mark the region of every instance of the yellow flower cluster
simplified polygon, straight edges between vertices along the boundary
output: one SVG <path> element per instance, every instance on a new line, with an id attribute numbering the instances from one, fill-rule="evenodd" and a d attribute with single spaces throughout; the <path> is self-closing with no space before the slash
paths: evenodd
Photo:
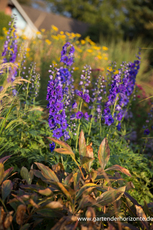
<path id="1" fill-rule="evenodd" d="M 45 31 L 45 29 L 41 29 L 41 32 L 37 32 L 37 36 L 41 34 L 41 37 L 38 36 L 38 37 L 31 39 L 31 43 L 29 43 L 30 50 L 27 49 L 27 55 L 29 59 L 33 57 L 33 52 L 37 51 L 39 54 L 39 52 L 49 55 L 52 53 L 53 55 L 51 59 L 52 63 L 55 65 L 60 62 L 60 52 L 59 47 L 61 47 L 68 41 L 74 45 L 75 51 L 75 62 L 77 67 L 74 67 L 74 71 L 80 70 L 84 64 L 89 64 L 94 69 L 98 68 L 102 71 L 106 70 L 108 65 L 107 62 L 108 58 L 108 54 L 107 52 L 108 48 L 105 46 L 101 46 L 92 41 L 89 36 L 83 39 L 78 39 L 82 36 L 81 35 L 77 33 L 73 33 L 61 31 L 55 26 L 51 24 L 51 31 Z M 44 45 L 45 43 L 45 47 L 43 47 Z M 111 71 L 110 68 L 109 71 Z"/>
<path id="2" fill-rule="evenodd" d="M 7 35 L 8 29 L 7 31 L 6 27 L 3 27 L 3 31 L 4 35 Z"/>
<path id="3" fill-rule="evenodd" d="M 45 42 L 49 45 L 52 43 L 49 39 L 46 39 Z"/>

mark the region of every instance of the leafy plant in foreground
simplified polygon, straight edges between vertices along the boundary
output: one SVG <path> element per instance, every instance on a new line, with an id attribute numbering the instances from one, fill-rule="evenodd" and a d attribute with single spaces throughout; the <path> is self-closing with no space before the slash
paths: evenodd
<path id="1" fill-rule="evenodd" d="M 34 226 L 42 221 L 42 226 L 46 226 L 46 222 L 48 227 L 54 227 L 51 229 L 60 229 L 61 225 L 68 229 L 74 227 L 89 226 L 97 230 L 98 224 L 91 221 L 84 223 L 81 221 L 81 217 L 88 216 L 89 213 L 93 217 L 102 215 L 107 216 L 117 215 L 118 209 L 117 203 L 130 187 L 128 184 L 121 187 L 113 187 L 113 184 L 117 183 L 122 180 L 121 176 L 119 175 L 112 176 L 111 174 L 107 174 L 107 171 L 111 171 L 116 170 L 129 176 L 131 176 L 128 170 L 118 165 L 115 165 L 109 168 L 105 169 L 110 157 L 110 150 L 106 139 L 103 140 L 99 148 L 98 155 L 101 167 L 97 171 L 92 169 L 91 165 L 94 159 L 93 154 L 92 144 L 86 146 L 83 130 L 81 131 L 79 139 L 79 147 L 80 163 L 76 162 L 75 155 L 70 146 L 63 142 L 57 139 L 48 137 L 50 139 L 64 148 L 55 149 L 56 152 L 63 154 L 70 155 L 78 167 L 71 173 L 66 173 L 62 164 L 60 163 L 52 166 L 52 170 L 48 167 L 40 163 L 35 163 L 40 170 L 33 169 L 33 173 L 38 178 L 36 185 L 21 185 L 21 190 L 16 194 L 14 199 L 9 201 L 9 204 L 15 209 L 21 205 L 24 206 L 25 215 L 20 225 L 28 224 Z M 48 222 L 51 218 L 52 222 Z M 28 213 L 28 216 L 25 214 Z"/>

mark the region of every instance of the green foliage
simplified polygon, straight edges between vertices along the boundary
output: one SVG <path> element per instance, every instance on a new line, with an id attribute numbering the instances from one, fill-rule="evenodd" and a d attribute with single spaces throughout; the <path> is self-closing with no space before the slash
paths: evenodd
<path id="1" fill-rule="evenodd" d="M 33 106 L 31 109 L 29 107 L 28 111 L 19 106 L 16 110 L 14 107 L 14 110 L 10 116 L 8 118 L 7 126 L 15 120 L 17 125 L 12 129 L 9 128 L 9 132 L 7 132 L 5 128 L 5 130 L 3 134 L 3 139 L 1 146 L 0 145 L 1 150 L 1 154 L 5 155 L 9 150 L 9 155 L 13 155 L 11 161 L 11 163 L 16 164 L 16 169 L 17 171 L 19 166 L 24 165 L 29 168 L 29 165 L 35 160 L 42 162 L 47 162 L 51 158 L 51 154 L 48 145 L 49 143 L 45 141 L 45 136 L 47 135 L 51 136 L 51 134 L 47 121 L 42 119 L 42 113 L 41 108 Z M 25 165 L 25 162 L 21 160 L 23 159 L 27 159 Z M 2 147 L 7 146 L 4 148 Z"/>
<path id="2" fill-rule="evenodd" d="M 127 128 L 125 128 L 122 132 L 118 131 L 113 132 L 109 134 L 108 139 L 108 141 L 110 149 L 110 159 L 108 164 L 110 167 L 115 164 L 118 164 L 123 167 L 128 169 L 132 176 L 130 179 L 133 182 L 135 189 L 128 192 L 139 202 L 139 203 L 143 205 L 144 200 L 146 200 L 146 202 L 151 202 L 153 198 L 152 192 L 153 184 L 152 177 L 153 179 L 153 164 L 152 159 L 148 156 L 143 154 L 143 146 L 141 146 L 142 150 L 141 150 L 139 145 L 135 143 L 135 144 L 131 145 L 129 141 L 125 140 L 125 137 L 127 137 L 127 133 L 126 132 Z M 96 152 L 98 151 L 98 147 L 100 144 L 100 137 L 105 138 L 107 135 L 107 131 L 103 125 L 102 129 L 103 131 L 102 136 L 97 136 L 96 132 L 92 132 L 92 137 L 90 140 L 93 144 L 95 146 L 94 151 Z M 96 160 L 94 166 L 95 170 L 99 166 L 99 162 L 97 154 L 94 155 L 94 156 Z M 129 179 L 130 178 L 124 177 L 126 178 L 122 177 L 124 178 L 127 183 Z M 141 143 L 142 145 L 142 141 L 141 139 Z"/>
<path id="3" fill-rule="evenodd" d="M 5 14 L 5 13 L 0 11 L 0 36 L 4 36 L 4 32 L 3 28 L 5 27 L 7 31 L 9 29 L 9 25 L 8 25 L 11 20 L 11 17 L 10 16 Z"/>

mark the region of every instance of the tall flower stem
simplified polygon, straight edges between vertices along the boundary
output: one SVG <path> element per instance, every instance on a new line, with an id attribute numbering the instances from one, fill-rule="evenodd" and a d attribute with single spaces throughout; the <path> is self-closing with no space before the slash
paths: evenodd
<path id="1" fill-rule="evenodd" d="M 79 123 L 77 131 L 76 142 L 76 152 L 77 150 L 78 143 L 79 133 L 81 123 L 79 119 Z"/>
<path id="2" fill-rule="evenodd" d="M 91 115 L 92 115 L 89 127 L 88 136 L 90 135 L 92 125 L 94 118 L 93 114 L 94 116 L 94 109 L 92 113 Z M 87 146 L 89 143 L 89 136 L 87 139 Z"/>
<path id="3" fill-rule="evenodd" d="M 29 92 L 29 83 L 30 85 L 29 81 L 27 85 L 26 98 L 26 103 L 27 101 L 27 100 Z M 31 76 L 32 74 L 33 68 L 31 68 L 30 75 L 30 79 L 28 80 L 31 80 Z M 25 103 L 25 108 L 26 110 L 27 106 Z"/>

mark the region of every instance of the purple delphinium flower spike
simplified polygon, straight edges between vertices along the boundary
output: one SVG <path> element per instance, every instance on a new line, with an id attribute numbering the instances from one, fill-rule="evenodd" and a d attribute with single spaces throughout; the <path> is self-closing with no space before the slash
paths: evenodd
<path id="1" fill-rule="evenodd" d="M 132 93 L 134 89 L 136 78 L 136 76 L 138 72 L 140 62 L 141 61 L 137 60 L 133 63 L 131 62 L 127 64 L 124 61 L 121 66 L 122 68 L 118 70 L 118 74 L 116 75 L 112 75 L 112 82 L 111 87 L 109 91 L 110 93 L 108 97 L 108 101 L 105 103 L 105 107 L 103 113 L 103 117 L 105 120 L 105 124 L 109 125 L 112 123 L 107 120 L 109 120 L 108 117 L 113 116 L 112 118 L 121 121 L 125 114 L 125 109 L 129 102 L 129 98 Z M 113 114 L 111 114 L 111 107 L 112 105 L 114 109 L 114 104 L 116 105 L 115 108 L 115 112 L 113 108 Z M 120 129 L 120 125 L 118 125 L 117 128 Z"/>

